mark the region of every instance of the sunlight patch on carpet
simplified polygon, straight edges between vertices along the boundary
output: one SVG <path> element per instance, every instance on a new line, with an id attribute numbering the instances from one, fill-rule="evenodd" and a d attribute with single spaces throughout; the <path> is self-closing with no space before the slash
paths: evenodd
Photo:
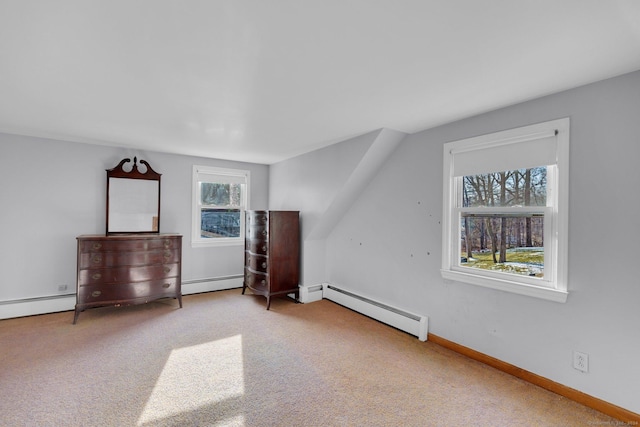
<path id="1" fill-rule="evenodd" d="M 215 410 L 217 406 L 226 406 L 231 401 L 241 399 L 244 393 L 244 384 L 242 342 L 241 335 L 188 347 L 172 350 L 138 421 L 139 426 L 152 424 L 160 420 L 180 418 L 199 411 Z M 233 424 L 238 424 L 237 413 L 233 415 Z"/>

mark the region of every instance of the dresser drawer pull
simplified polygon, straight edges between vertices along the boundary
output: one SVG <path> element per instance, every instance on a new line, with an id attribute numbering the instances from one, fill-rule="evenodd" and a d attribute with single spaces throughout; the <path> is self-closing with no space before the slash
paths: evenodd
<path id="1" fill-rule="evenodd" d="M 266 252 L 267 250 L 267 246 L 263 246 L 262 249 L 263 252 Z"/>
<path id="2" fill-rule="evenodd" d="M 267 267 L 267 263 L 265 262 L 262 263 L 262 268 L 266 268 Z"/>
<path id="3" fill-rule="evenodd" d="M 165 283 L 161 286 L 164 288 L 168 288 L 172 285 L 169 283 Z"/>
<path id="4" fill-rule="evenodd" d="M 266 236 L 267 235 L 267 231 L 265 230 L 263 230 L 262 233 L 263 236 Z"/>
<path id="5" fill-rule="evenodd" d="M 266 285 L 266 281 L 264 278 L 262 281 L 261 279 L 261 284 L 264 285 Z"/>
<path id="6" fill-rule="evenodd" d="M 169 259 L 171 256 L 171 252 L 169 251 L 165 251 L 164 256 L 165 259 Z"/>
<path id="7" fill-rule="evenodd" d="M 91 296 L 95 298 L 95 297 L 99 297 L 101 295 L 101 291 L 97 290 L 91 293 Z"/>
<path id="8" fill-rule="evenodd" d="M 164 269 L 164 273 L 167 274 L 171 271 L 171 267 L 167 266 L 165 266 Z"/>
<path id="9" fill-rule="evenodd" d="M 98 264 L 102 262 L 102 256 L 100 255 L 96 255 L 92 256 L 91 260 L 94 264 Z"/>
<path id="10" fill-rule="evenodd" d="M 102 246 L 102 244 L 98 242 L 94 242 L 96 243 L 93 243 L 92 248 L 93 250 L 97 250 L 101 248 Z"/>
<path id="11" fill-rule="evenodd" d="M 171 241 L 169 240 L 165 240 L 164 243 L 164 247 L 167 248 L 171 247 Z"/>
<path id="12" fill-rule="evenodd" d="M 101 273 L 95 273 L 91 276 L 93 280 L 98 280 L 102 278 L 102 277 Z"/>

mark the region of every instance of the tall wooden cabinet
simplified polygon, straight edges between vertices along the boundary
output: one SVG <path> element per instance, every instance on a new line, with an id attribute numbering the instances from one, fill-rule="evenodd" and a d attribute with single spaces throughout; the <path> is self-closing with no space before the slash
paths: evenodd
<path id="1" fill-rule="evenodd" d="M 77 299 L 73 324 L 77 321 L 80 312 L 92 307 L 140 304 L 166 297 L 176 298 L 182 308 L 181 277 L 181 260 L 182 236 L 175 234 L 131 234 L 127 235 L 84 235 L 77 237 Z"/>
<path id="2" fill-rule="evenodd" d="M 299 211 L 246 211 L 244 283 L 242 294 L 248 287 L 254 294 L 266 296 L 267 302 L 267 311 L 270 307 L 271 297 L 280 295 L 295 294 L 297 301 L 299 293 L 300 238 Z"/>

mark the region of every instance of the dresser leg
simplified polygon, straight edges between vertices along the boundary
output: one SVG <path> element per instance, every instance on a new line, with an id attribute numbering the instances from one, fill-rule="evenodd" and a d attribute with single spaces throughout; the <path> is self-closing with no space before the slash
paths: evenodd
<path id="1" fill-rule="evenodd" d="M 179 307 L 181 308 L 183 307 L 182 302 L 182 295 L 179 295 L 177 298 L 179 302 Z"/>
<path id="2" fill-rule="evenodd" d="M 71 323 L 75 325 L 77 321 L 78 317 L 80 313 L 80 311 L 76 309 L 75 312 L 73 322 L 74 323 Z"/>
<path id="3" fill-rule="evenodd" d="M 246 287 L 247 287 L 245 283 L 243 281 L 243 284 L 242 295 L 246 294 L 245 293 Z"/>
<path id="4" fill-rule="evenodd" d="M 269 310 L 270 308 L 271 299 L 270 296 L 267 296 L 267 305 L 266 309 Z"/>

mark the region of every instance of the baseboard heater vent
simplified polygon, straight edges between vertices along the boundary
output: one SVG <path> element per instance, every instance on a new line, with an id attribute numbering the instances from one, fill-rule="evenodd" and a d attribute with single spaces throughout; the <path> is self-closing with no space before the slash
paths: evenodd
<path id="1" fill-rule="evenodd" d="M 309 303 L 322 300 L 323 298 L 323 284 L 318 284 L 314 285 L 299 285 L 299 301 L 302 303 Z"/>
<path id="2" fill-rule="evenodd" d="M 27 316 L 65 311 L 73 310 L 76 302 L 76 293 L 65 293 L 67 294 L 54 295 L 39 297 L 28 298 L 6 301 L 0 301 L 0 319 L 6 319 Z"/>
<path id="3" fill-rule="evenodd" d="M 406 311 L 362 296 L 346 290 L 338 288 L 332 285 L 324 284 L 323 291 L 323 297 L 358 312 L 389 325 L 415 336 L 421 341 L 427 341 L 428 325 L 428 317 L 414 314 Z"/>
<path id="4" fill-rule="evenodd" d="M 185 295 L 193 294 L 216 291 L 238 288 L 242 288 L 242 281 L 244 276 L 241 274 L 233 275 L 194 279 L 182 281 L 182 294 Z"/>
<path id="5" fill-rule="evenodd" d="M 181 281 L 182 285 L 189 284 L 201 283 L 210 282 L 220 281 L 234 279 L 241 279 L 244 277 L 242 274 L 240 274 L 236 275 L 221 276 L 215 277 L 198 279 L 186 280 Z"/>

